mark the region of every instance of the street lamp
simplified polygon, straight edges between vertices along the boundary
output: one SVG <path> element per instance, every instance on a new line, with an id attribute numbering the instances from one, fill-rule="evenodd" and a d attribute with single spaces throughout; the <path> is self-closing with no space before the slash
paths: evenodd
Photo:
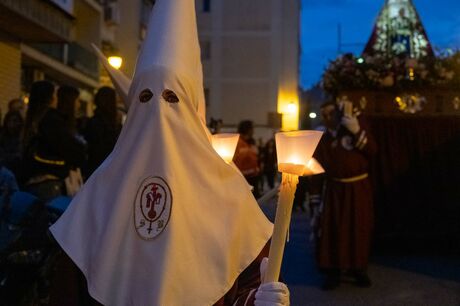
<path id="1" fill-rule="evenodd" d="M 290 114 L 296 114 L 297 112 L 297 106 L 294 102 L 290 102 L 287 106 L 287 112 Z"/>
<path id="2" fill-rule="evenodd" d="M 109 64 L 116 69 L 118 69 L 122 66 L 123 60 L 120 56 L 110 56 L 108 59 Z"/>

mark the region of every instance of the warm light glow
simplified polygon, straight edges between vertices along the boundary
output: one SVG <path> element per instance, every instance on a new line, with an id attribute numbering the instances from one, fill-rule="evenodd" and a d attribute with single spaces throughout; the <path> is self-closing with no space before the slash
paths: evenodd
<path id="1" fill-rule="evenodd" d="M 325 172 L 324 168 L 319 163 L 315 158 L 311 158 L 308 162 L 304 172 L 303 175 L 306 176 L 319 174 Z"/>
<path id="2" fill-rule="evenodd" d="M 278 161 L 278 171 L 299 175 L 302 175 L 316 148 L 323 133 L 319 131 L 295 131 L 291 132 L 278 133 L 275 135 Z"/>
<path id="3" fill-rule="evenodd" d="M 413 70 L 413 68 L 409 68 L 409 77 L 412 82 L 415 78 L 414 68 Z"/>
<path id="4" fill-rule="evenodd" d="M 116 69 L 119 69 L 122 65 L 123 61 L 121 57 L 117 56 L 110 56 L 108 59 L 109 64 Z"/>
<path id="5" fill-rule="evenodd" d="M 294 102 L 290 102 L 287 106 L 287 112 L 291 114 L 296 114 L 297 112 L 297 107 L 295 103 Z"/>
<path id="6" fill-rule="evenodd" d="M 239 134 L 229 133 L 218 134 L 212 135 L 212 145 L 216 152 L 229 164 L 232 160 L 235 152 L 239 137 Z"/>
<path id="7" fill-rule="evenodd" d="M 318 116 L 317 115 L 315 112 L 311 112 L 309 115 L 309 118 L 314 119 Z"/>
<path id="8" fill-rule="evenodd" d="M 24 96 L 23 100 L 26 105 L 30 104 L 29 103 L 29 96 Z"/>
<path id="9" fill-rule="evenodd" d="M 293 91 L 280 90 L 278 96 L 278 102 L 277 111 L 282 114 L 282 131 L 288 131 L 297 130 L 299 127 L 299 99 L 297 91 L 291 90 Z"/>

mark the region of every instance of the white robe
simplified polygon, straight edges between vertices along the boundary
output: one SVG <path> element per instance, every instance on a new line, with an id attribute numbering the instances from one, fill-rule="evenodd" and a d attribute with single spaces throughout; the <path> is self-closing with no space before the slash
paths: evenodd
<path id="1" fill-rule="evenodd" d="M 130 108 L 125 125 L 113 152 L 82 188 L 64 214 L 51 229 L 54 237 L 86 276 L 90 294 L 102 304 L 126 306 L 179 305 L 212 305 L 228 292 L 238 276 L 257 256 L 272 235 L 272 225 L 261 212 L 244 179 L 233 167 L 225 163 L 212 147 L 196 110 L 198 89 L 188 76 L 175 73 L 168 68 L 156 65 L 136 76 L 130 91 Z M 158 220 L 152 223 L 142 216 L 142 207 L 146 213 L 147 191 L 143 193 L 145 186 L 160 186 L 157 216 L 161 214 L 161 228 Z M 161 95 L 167 89 L 172 90 L 179 99 L 179 103 L 168 103 Z M 153 93 L 153 97 L 145 103 L 141 103 L 138 97 L 147 88 Z M 148 233 L 150 224 L 153 229 Z"/>

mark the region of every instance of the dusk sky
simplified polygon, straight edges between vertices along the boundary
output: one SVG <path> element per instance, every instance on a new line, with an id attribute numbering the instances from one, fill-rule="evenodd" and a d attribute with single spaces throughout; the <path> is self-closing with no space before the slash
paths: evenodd
<path id="1" fill-rule="evenodd" d="M 356 46 L 343 46 L 341 51 L 360 54 L 372 31 L 373 25 L 385 0 L 302 0 L 301 25 L 301 44 L 302 48 L 300 74 L 300 86 L 306 89 L 318 82 L 324 69 L 330 60 L 335 59 L 338 54 L 338 37 L 337 33 L 338 23 L 342 24 L 342 44 L 360 44 Z M 432 45 L 436 48 L 460 48 L 460 0 L 413 0 Z"/>

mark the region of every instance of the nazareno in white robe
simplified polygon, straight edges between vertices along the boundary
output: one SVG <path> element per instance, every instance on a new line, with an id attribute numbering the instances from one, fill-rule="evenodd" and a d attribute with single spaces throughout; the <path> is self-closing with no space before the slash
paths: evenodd
<path id="1" fill-rule="evenodd" d="M 151 17 L 147 38 L 141 53 L 129 94 L 130 106 L 126 122 L 114 150 L 80 190 L 65 213 L 51 228 L 51 232 L 64 250 L 86 276 L 90 294 L 103 305 L 130 305 L 141 306 L 164 305 L 212 305 L 229 290 L 240 273 L 256 258 L 272 234 L 272 225 L 262 213 L 245 180 L 233 167 L 224 162 L 211 146 L 200 116 L 199 106 L 203 104 L 203 92 L 194 4 L 194 0 L 158 0 Z"/>

